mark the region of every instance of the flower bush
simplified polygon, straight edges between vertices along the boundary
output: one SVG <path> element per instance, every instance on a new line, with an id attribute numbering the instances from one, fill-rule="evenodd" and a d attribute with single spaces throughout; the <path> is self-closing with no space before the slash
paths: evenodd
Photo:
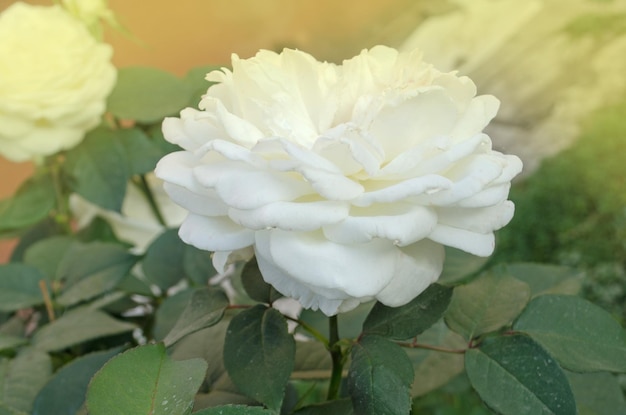
<path id="1" fill-rule="evenodd" d="M 221 415 L 411 414 L 447 411 L 448 402 L 464 413 L 537 414 L 626 413 L 626 401 L 615 374 L 626 373 L 626 333 L 610 314 L 578 296 L 582 284 L 580 270 L 558 265 L 486 260 L 494 246 L 494 231 L 510 221 L 514 206 L 507 200 L 512 179 L 521 169 L 520 159 L 491 150 L 491 139 L 482 132 L 499 107 L 496 98 L 479 95 L 470 79 L 439 71 L 422 61 L 419 52 L 402 53 L 379 45 L 339 65 L 319 62 L 306 53 L 287 49 L 280 53 L 263 51 L 251 59 L 234 58 L 232 68 L 199 67 L 180 77 L 149 67 L 120 68 L 101 123 L 72 146 L 62 139 L 48 156 L 39 153 L 34 174 L 10 197 L 0 201 L 0 237 L 18 240 L 9 262 L 0 267 L 0 415 L 114 414 Z M 111 16 L 100 0 L 73 0 L 39 11 L 63 12 L 70 22 L 89 26 Z M 35 91 L 43 97 L 67 79 L 58 72 Z M 546 207 L 520 203 L 524 223 Z M 32 112 L 28 106 L 0 127 L 20 125 Z M 596 191 L 619 194 L 619 179 Z M 622 124 L 618 112 L 604 122 Z M 40 46 L 52 50 L 45 42 L 35 42 L 29 56 Z M 16 138 L 28 137 L 28 131 L 14 130 Z M 74 116 L 92 111 L 86 103 Z M 437 399 L 452 390 L 454 399 Z M 598 136 L 610 133 L 603 125 Z"/>
<path id="2" fill-rule="evenodd" d="M 381 45 L 343 62 L 341 66 L 318 62 L 305 53 L 288 49 L 279 54 L 263 50 L 248 61 L 233 57 L 233 70 L 211 72 L 206 79 L 216 82 L 200 102 L 200 111 L 186 108 L 179 118 L 167 118 L 162 126 L 165 138 L 185 150 L 167 155 L 157 166 L 156 174 L 166 181 L 166 190 L 175 201 L 191 212 L 180 228 L 181 239 L 199 248 L 215 252 L 214 263 L 221 270 L 231 253 L 252 247 L 265 280 L 286 296 L 297 298 L 305 308 L 320 309 L 329 316 L 375 299 L 389 306 L 401 306 L 412 300 L 440 276 L 445 245 L 488 257 L 494 250 L 494 231 L 505 225 L 513 216 L 513 203 L 506 201 L 511 179 L 522 170 L 519 158 L 492 151 L 490 138 L 481 132 L 497 112 L 498 102 L 493 96 L 476 96 L 476 87 L 468 78 L 440 72 L 421 60 L 419 51 L 401 54 Z"/>
<path id="3" fill-rule="evenodd" d="M 0 154 L 12 161 L 23 161 L 43 157 L 74 146 L 82 140 L 86 132 L 99 124 L 106 107 L 106 98 L 115 84 L 116 70 L 110 61 L 113 48 L 94 39 L 83 24 L 59 6 L 34 6 L 16 2 L 3 12 L 0 18 L 0 127 Z"/>

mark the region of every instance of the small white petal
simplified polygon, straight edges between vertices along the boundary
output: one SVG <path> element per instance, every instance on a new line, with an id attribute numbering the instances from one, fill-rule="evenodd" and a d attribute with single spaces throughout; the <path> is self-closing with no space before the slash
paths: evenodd
<path id="1" fill-rule="evenodd" d="M 264 137 L 264 134 L 255 126 L 246 120 L 228 111 L 221 101 L 209 97 L 205 97 L 202 102 L 206 110 L 210 112 L 214 111 L 218 119 L 221 123 L 228 136 L 236 142 L 246 146 L 251 147 L 259 140 Z"/>
<path id="2" fill-rule="evenodd" d="M 177 204 L 183 207 L 191 212 L 199 215 L 214 216 L 225 216 L 228 212 L 228 207 L 218 197 L 216 193 L 210 189 L 206 189 L 202 195 L 167 181 L 164 185 L 164 189 L 170 198 Z"/>
<path id="3" fill-rule="evenodd" d="M 193 170 L 198 163 L 197 159 L 192 153 L 184 151 L 180 151 L 167 154 L 157 164 L 155 171 L 155 176 L 162 180 L 187 189 L 194 193 L 203 194 L 206 192 L 206 188 L 201 185 L 196 179 L 194 175 Z"/>
<path id="4" fill-rule="evenodd" d="M 254 250 L 252 246 L 232 251 L 217 251 L 212 254 L 212 262 L 215 269 L 218 273 L 223 274 L 225 273 L 228 266 L 229 265 L 239 261 L 249 261 L 254 255 Z"/>
<path id="5" fill-rule="evenodd" d="M 439 224 L 435 228 L 429 236 L 430 239 L 441 244 L 460 249 L 471 254 L 484 257 L 491 255 L 495 247 L 495 238 L 493 233 L 483 234 Z"/>
<path id="6" fill-rule="evenodd" d="M 445 207 L 437 209 L 440 224 L 452 227 L 459 228 L 478 233 L 488 233 L 501 228 L 511 221 L 514 213 L 514 204 L 510 201 L 504 201 L 496 205 L 478 208 L 456 207 Z"/>
<path id="7" fill-rule="evenodd" d="M 162 124 L 162 131 L 165 139 L 172 144 L 176 144 L 186 150 L 193 151 L 205 144 L 209 140 L 220 138 L 225 138 L 225 132 L 220 127 L 216 126 L 214 117 L 210 114 L 190 108 L 186 108 L 181 111 L 180 118 L 166 117 Z"/>
<path id="8" fill-rule="evenodd" d="M 230 251 L 248 247 L 254 243 L 254 232 L 236 224 L 226 217 L 210 217 L 198 215 L 190 213 L 187 218 L 183 221 L 179 231 L 179 236 L 184 242 L 203 250 L 212 251 Z"/>

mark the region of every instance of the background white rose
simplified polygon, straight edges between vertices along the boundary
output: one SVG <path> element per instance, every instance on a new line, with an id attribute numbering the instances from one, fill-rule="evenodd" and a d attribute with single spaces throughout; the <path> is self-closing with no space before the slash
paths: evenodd
<path id="1" fill-rule="evenodd" d="M 126 195 L 122 206 L 121 213 L 104 209 L 88 201 L 76 194 L 70 195 L 70 206 L 78 228 L 82 229 L 91 223 L 94 218 L 98 216 L 106 220 L 111 226 L 116 236 L 123 241 L 132 243 L 134 252 L 143 253 L 150 244 L 159 234 L 165 230 L 165 226 L 159 221 L 151 207 L 146 196 L 136 185 L 129 183 L 126 189 Z M 187 214 L 186 210 L 172 202 L 163 189 L 163 183 L 152 174 L 146 175 L 146 180 L 161 215 L 167 227 L 173 228 L 179 226 Z"/>
<path id="2" fill-rule="evenodd" d="M 470 79 L 440 72 L 422 61 L 420 52 L 402 53 L 380 45 L 338 65 L 319 62 L 306 53 L 286 49 L 280 54 L 264 51 L 245 61 L 233 56 L 233 70 L 211 72 L 206 78 L 214 82 L 200 104 L 200 111 L 187 107 L 178 118 L 167 118 L 162 125 L 165 138 L 185 149 L 165 156 L 157 165 L 156 174 L 165 181 L 165 188 L 172 199 L 191 212 L 180 228 L 181 239 L 199 248 L 214 251 L 214 262 L 219 271 L 232 255 L 240 257 L 255 253 L 264 279 L 285 295 L 299 300 L 304 307 L 322 310 L 327 316 L 350 310 L 362 302 L 376 299 L 389 306 L 400 306 L 412 300 L 440 276 L 445 244 L 478 255 L 490 255 L 494 248 L 494 230 L 506 225 L 513 215 L 513 204 L 507 200 L 511 179 L 521 171 L 521 160 L 492 150 L 490 138 L 481 132 L 497 112 L 498 101 L 490 96 L 476 96 L 476 88 Z"/>
<path id="3" fill-rule="evenodd" d="M 0 154 L 13 161 L 23 161 L 52 154 L 60 150 L 70 148 L 80 142 L 86 132 L 98 124 L 105 109 L 105 100 L 115 84 L 116 71 L 111 62 L 112 50 L 109 45 L 98 43 L 90 34 L 84 25 L 59 6 L 33 6 L 18 2 L 6 9 L 0 16 Z"/>

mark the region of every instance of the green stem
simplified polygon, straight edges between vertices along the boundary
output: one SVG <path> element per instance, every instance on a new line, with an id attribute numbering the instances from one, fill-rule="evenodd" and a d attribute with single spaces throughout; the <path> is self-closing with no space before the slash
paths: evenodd
<path id="1" fill-rule="evenodd" d="M 462 354 L 466 352 L 466 349 L 449 349 L 436 346 L 433 345 L 421 344 L 413 342 L 396 342 L 399 346 L 407 348 L 414 348 L 430 350 L 439 352 L 455 354 Z"/>
<path id="2" fill-rule="evenodd" d="M 291 317 L 287 315 L 284 315 L 285 318 L 294 322 L 295 322 L 317 340 L 321 342 L 329 350 L 329 340 L 321 333 L 313 327 L 307 323 L 299 319 Z"/>
<path id="3" fill-rule="evenodd" d="M 139 175 L 140 180 L 141 181 L 137 184 L 145 196 L 153 213 L 159 222 L 163 227 L 167 227 L 166 222 L 160 210 L 152 192 L 146 179 L 145 175 Z"/>
<path id="4" fill-rule="evenodd" d="M 330 333 L 328 349 L 331 355 L 332 369 L 329 387 L 327 397 L 328 400 L 334 400 L 338 398 L 342 378 L 342 374 L 344 362 L 344 358 L 341 347 L 339 343 L 338 322 L 337 315 L 329 317 L 329 331 Z"/>
<path id="5" fill-rule="evenodd" d="M 68 201 L 63 192 L 63 186 L 61 182 L 60 171 L 60 163 L 58 159 L 54 158 L 49 165 L 49 169 L 53 184 L 55 195 L 56 209 L 55 222 L 62 227 L 63 231 L 67 234 L 72 234 L 72 231 L 70 223 L 70 217 Z"/>

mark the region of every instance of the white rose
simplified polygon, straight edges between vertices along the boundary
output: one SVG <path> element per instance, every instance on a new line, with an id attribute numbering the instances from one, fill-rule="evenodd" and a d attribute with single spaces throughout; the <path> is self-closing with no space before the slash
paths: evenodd
<path id="1" fill-rule="evenodd" d="M 134 252 L 143 253 L 150 244 L 165 228 L 155 215 L 146 197 L 138 187 L 129 183 L 120 213 L 103 209 L 76 194 L 70 195 L 70 207 L 78 228 L 81 229 L 90 224 L 93 219 L 98 216 L 106 220 L 111 226 L 116 236 L 122 240 L 131 243 L 134 248 Z M 175 204 L 171 200 L 163 190 L 162 182 L 152 174 L 147 174 L 146 179 L 160 213 L 168 227 L 176 227 L 180 225 L 187 214 L 186 210 Z"/>
<path id="2" fill-rule="evenodd" d="M 33 6 L 17 2 L 0 14 L 0 154 L 13 161 L 22 161 L 52 154 L 60 150 L 70 148 L 80 142 L 88 130 L 96 126 L 105 110 L 106 98 L 112 89 L 116 79 L 116 71 L 110 60 L 113 51 L 109 45 L 98 43 L 81 23 L 58 6 L 47 7 Z"/>
<path id="3" fill-rule="evenodd" d="M 211 72 L 206 78 L 214 82 L 200 104 L 200 111 L 187 107 L 178 118 L 167 118 L 162 125 L 165 138 L 185 149 L 165 156 L 157 165 L 156 174 L 165 181 L 165 189 L 173 200 L 190 211 L 179 231 L 184 242 L 214 252 L 214 263 L 219 270 L 231 255 L 241 256 L 253 249 L 265 280 L 286 296 L 298 299 L 305 308 L 319 309 L 329 316 L 350 310 L 362 302 L 376 299 L 389 306 L 400 306 L 412 300 L 440 276 L 445 244 L 478 255 L 490 255 L 494 248 L 494 231 L 511 220 L 515 206 L 507 199 L 511 179 L 522 170 L 519 158 L 492 151 L 490 138 L 481 132 L 496 113 L 499 102 L 492 96 L 476 96 L 475 86 L 470 79 L 440 72 L 422 61 L 420 52 L 401 53 L 380 45 L 338 65 L 319 62 L 306 53 L 286 49 L 280 54 L 264 51 L 245 61 L 233 56 L 233 70 Z"/>
<path id="4" fill-rule="evenodd" d="M 102 28 L 101 21 L 103 21 L 114 27 L 118 28 L 119 24 L 113 12 L 109 8 L 107 0 L 61 0 L 61 3 L 65 8 L 69 12 L 84 23 L 95 37 L 99 39 L 102 37 Z"/>

